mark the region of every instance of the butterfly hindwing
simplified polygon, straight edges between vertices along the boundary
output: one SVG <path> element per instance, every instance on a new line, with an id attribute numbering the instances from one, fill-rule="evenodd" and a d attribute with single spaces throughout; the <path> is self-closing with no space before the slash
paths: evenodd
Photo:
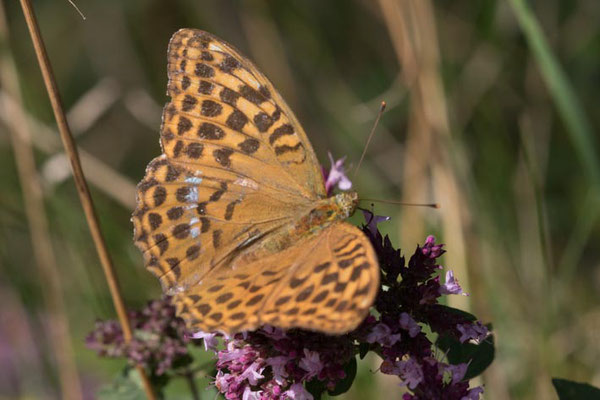
<path id="1" fill-rule="evenodd" d="M 325 331 L 331 334 L 341 334 L 356 328 L 366 315 L 375 298 L 379 285 L 379 269 L 376 256 L 368 239 L 357 227 L 344 222 L 337 222 L 327 228 L 315 239 L 314 247 L 309 246 L 304 258 L 287 271 L 281 282 L 264 306 L 264 310 L 261 314 L 261 322 L 285 328 L 300 328 Z"/>
<path id="2" fill-rule="evenodd" d="M 344 333 L 355 328 L 364 318 L 377 292 L 379 283 L 379 271 L 374 252 L 368 240 L 357 227 L 339 221 L 324 229 L 320 233 L 309 238 L 276 254 L 251 262 L 244 260 L 233 264 L 231 268 L 218 269 L 200 283 L 189 290 L 176 296 L 176 303 L 192 329 L 207 331 L 221 330 L 227 333 L 255 329 L 264 324 L 270 324 L 284 329 L 297 328 L 324 331 L 331 334 Z"/>

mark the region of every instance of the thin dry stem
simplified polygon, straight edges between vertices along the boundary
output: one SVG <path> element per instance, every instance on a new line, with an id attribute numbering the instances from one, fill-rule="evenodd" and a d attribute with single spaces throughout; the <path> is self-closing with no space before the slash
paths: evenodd
<path id="1" fill-rule="evenodd" d="M 452 251 L 446 255 L 447 262 L 461 278 L 464 287 L 469 288 L 466 264 L 466 248 L 463 228 L 466 200 L 462 195 L 453 167 L 447 144 L 451 142 L 447 106 L 439 71 L 439 50 L 433 6 L 430 0 L 380 0 L 380 6 L 400 63 L 405 71 L 406 84 L 412 95 L 410 127 L 406 147 L 405 169 L 406 185 L 411 189 L 403 191 L 424 198 L 429 186 L 434 190 L 436 200 L 444 204 L 444 212 L 441 213 L 444 240 Z M 402 232 L 415 239 L 415 227 L 419 232 L 418 237 L 423 236 L 424 221 L 422 216 L 411 211 L 411 217 L 415 220 L 408 223 L 405 217 L 403 225 L 412 232 Z M 457 307 L 469 309 L 468 299 L 462 297 L 451 299 Z M 419 160 L 409 157 L 410 154 L 431 154 Z M 436 142 L 444 145 L 434 146 Z"/>
<path id="2" fill-rule="evenodd" d="M 81 384 L 76 365 L 63 294 L 62 286 L 48 227 L 48 222 L 44 207 L 42 189 L 36 169 L 30 134 L 23 111 L 16 68 L 10 52 L 4 52 L 1 60 L 0 77 L 0 86 L 11 92 L 16 100 L 21 106 L 16 109 L 8 123 L 12 145 L 23 195 L 24 203 L 31 239 L 33 254 L 40 278 L 40 287 L 50 317 L 48 321 L 49 339 L 56 360 L 62 396 L 66 399 L 82 399 Z M 0 36 L 4 42 L 8 43 L 8 28 L 5 17 L 3 4 L 0 2 Z"/>
<path id="3" fill-rule="evenodd" d="M 415 1 L 411 2 L 415 10 L 415 14 L 421 34 L 421 44 L 424 57 L 420 70 L 423 75 L 420 86 L 423 101 L 421 105 L 429 128 L 432 134 L 433 143 L 439 144 L 431 149 L 435 150 L 432 167 L 433 187 L 437 193 L 435 197 L 444 203 L 445 212 L 441 213 L 443 222 L 444 240 L 452 250 L 446 257 L 447 262 L 461 278 L 461 283 L 469 290 L 469 276 L 466 255 L 466 241 L 464 227 L 465 216 L 468 212 L 468 201 L 464 196 L 457 178 L 450 153 L 451 136 L 446 99 L 440 74 L 440 58 L 434 10 L 431 0 Z M 449 305 L 467 310 L 471 309 L 470 299 L 463 296 L 454 296 L 449 299 Z"/>
<path id="4" fill-rule="evenodd" d="M 75 144 L 68 125 L 50 63 L 30 0 L 21 0 L 21 4 L 44 80 L 64 147 L 69 157 L 77 190 L 86 216 L 87 222 L 101 262 L 113 301 L 122 327 L 125 340 L 130 341 L 132 337 L 132 333 L 125 307 L 119 288 L 116 274 L 103 237 L 101 231 L 87 183 L 85 179 Z M 138 366 L 138 371 L 142 379 L 147 397 L 152 400 L 156 398 L 151 385 L 142 366 Z"/>
<path id="5" fill-rule="evenodd" d="M 422 156 L 429 153 L 430 143 L 430 137 L 423 129 L 424 122 L 423 114 L 418 106 L 421 102 L 419 92 L 415 90 L 415 83 L 419 68 L 418 64 L 419 60 L 415 47 L 411 40 L 410 29 L 411 19 L 406 17 L 406 6 L 396 0 L 379 0 L 382 14 L 401 68 L 405 88 L 410 91 L 411 105 L 407 136 L 405 143 L 402 179 L 404 197 L 403 201 L 409 202 L 418 199 L 427 199 L 428 179 L 427 175 L 428 157 Z M 425 231 L 422 210 L 402 210 L 401 239 L 409 247 L 421 240 Z"/>
<path id="6" fill-rule="evenodd" d="M 436 199 L 444 204 L 444 212 L 440 213 L 442 221 L 443 240 L 451 251 L 446 254 L 446 261 L 460 278 L 464 288 L 470 289 L 466 253 L 466 242 L 464 225 L 468 219 L 467 201 L 460 186 L 450 152 L 452 143 L 447 105 L 440 74 L 440 58 L 434 11 L 431 0 L 380 0 L 385 15 L 385 9 L 394 11 L 385 18 L 390 34 L 395 42 L 401 42 L 402 46 L 396 45 L 397 56 L 400 63 L 408 72 L 406 85 L 410 88 L 414 101 L 410 104 L 412 112 L 407 150 L 419 148 L 418 154 L 430 154 L 419 169 L 423 175 L 412 182 L 405 182 L 411 187 L 403 193 L 426 191 L 428 183 L 432 189 Z M 450 306 L 468 310 L 472 307 L 469 300 L 462 295 L 448 298 Z M 414 216 L 415 221 L 403 224 L 407 229 L 416 226 L 423 230 L 424 222 L 422 216 Z M 407 156 L 405 167 L 414 179 L 415 160 L 409 160 Z M 431 174 L 425 174 L 428 168 Z M 403 34 L 404 38 L 396 38 Z"/>

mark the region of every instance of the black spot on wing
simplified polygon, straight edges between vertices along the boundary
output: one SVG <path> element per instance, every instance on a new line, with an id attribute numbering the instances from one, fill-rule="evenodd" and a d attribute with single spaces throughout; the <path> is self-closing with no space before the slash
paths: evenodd
<path id="1" fill-rule="evenodd" d="M 273 144 L 276 140 L 285 135 L 291 135 L 295 134 L 293 126 L 289 124 L 283 124 L 275 129 L 273 133 L 270 135 L 269 140 L 269 144 Z"/>
<path id="2" fill-rule="evenodd" d="M 214 77 L 215 73 L 213 68 L 208 65 L 204 63 L 197 63 L 195 66 L 195 74 L 200 77 L 206 78 L 210 78 Z"/>
<path id="3" fill-rule="evenodd" d="M 252 154 L 257 151 L 260 146 L 260 142 L 256 139 L 252 138 L 248 138 L 243 142 L 238 144 L 238 147 L 246 154 Z"/>
<path id="4" fill-rule="evenodd" d="M 277 155 L 281 155 L 290 152 L 294 152 L 298 150 L 303 147 L 302 143 L 300 142 L 293 146 L 286 145 L 276 146 L 275 149 L 275 154 Z"/>

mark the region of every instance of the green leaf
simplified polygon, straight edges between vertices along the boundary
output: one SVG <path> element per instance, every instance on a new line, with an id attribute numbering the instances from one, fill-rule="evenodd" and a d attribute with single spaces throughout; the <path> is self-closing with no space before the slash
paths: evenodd
<path id="1" fill-rule="evenodd" d="M 442 311 L 460 316 L 464 318 L 466 320 L 472 322 L 477 320 L 477 317 L 472 314 L 469 313 L 462 310 L 447 306 L 443 305 L 439 305 L 435 306 L 437 307 Z"/>
<path id="2" fill-rule="evenodd" d="M 580 383 L 558 378 L 553 378 L 552 383 L 558 395 L 560 400 L 577 400 L 600 399 L 600 389 L 585 383 Z"/>
<path id="3" fill-rule="evenodd" d="M 479 375 L 491 364 L 494 359 L 495 353 L 494 339 L 491 335 L 482 342 L 478 344 L 467 343 L 461 343 L 456 339 L 447 335 L 443 335 L 438 339 L 437 346 L 447 353 L 448 360 L 450 364 L 470 363 L 468 367 L 467 371 L 463 380 L 468 380 Z"/>
<path id="4" fill-rule="evenodd" d="M 346 377 L 338 383 L 334 389 L 328 392 L 330 396 L 336 396 L 344 393 L 348 391 L 352 385 L 356 376 L 357 372 L 357 362 L 355 357 L 351 357 L 353 358 L 344 366 L 344 372 L 346 373 Z"/>
<path id="5" fill-rule="evenodd" d="M 97 398 L 100 400 L 146 400 L 146 396 L 142 384 L 141 378 L 137 370 L 130 368 L 126 368 L 123 372 L 116 377 L 111 384 L 101 387 L 97 393 Z"/>
<path id="6" fill-rule="evenodd" d="M 357 370 L 357 362 L 355 357 L 352 357 L 352 359 L 344 365 L 344 371 L 346 374 L 345 378 L 339 382 L 334 389 L 327 392 L 331 396 L 337 396 L 348 391 L 352 385 L 356 376 Z M 316 378 L 306 383 L 305 388 L 314 398 L 314 400 L 320 400 L 323 394 L 327 389 L 325 383 Z"/>
<path id="7" fill-rule="evenodd" d="M 326 388 L 323 382 L 315 378 L 310 381 L 306 383 L 305 387 L 308 392 L 313 396 L 314 400 L 320 400 L 323 392 L 327 389 Z"/>
<path id="8" fill-rule="evenodd" d="M 368 343 L 360 343 L 359 348 L 359 356 L 361 360 L 365 357 L 370 349 L 370 344 Z"/>

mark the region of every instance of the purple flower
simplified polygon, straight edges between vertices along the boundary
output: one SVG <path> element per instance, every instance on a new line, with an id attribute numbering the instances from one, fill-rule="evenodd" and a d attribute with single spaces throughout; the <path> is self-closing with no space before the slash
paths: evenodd
<path id="1" fill-rule="evenodd" d="M 401 328 L 408 331 L 411 338 L 413 338 L 418 335 L 421 331 L 421 327 L 417 323 L 408 313 L 404 312 L 400 314 L 400 319 L 399 323 Z"/>
<path id="2" fill-rule="evenodd" d="M 218 344 L 217 333 L 209 333 L 201 331 L 199 331 L 190 336 L 194 339 L 203 339 L 204 346 L 206 351 L 210 350 L 215 351 Z"/>
<path id="3" fill-rule="evenodd" d="M 270 325 L 264 325 L 261 329 L 264 333 L 270 337 L 271 339 L 278 340 L 282 339 L 286 337 L 285 331 L 279 328 L 274 327 Z"/>
<path id="4" fill-rule="evenodd" d="M 226 399 L 238 399 L 247 396 L 250 398 L 260 394 L 253 390 L 265 377 L 263 373 L 266 368 L 266 362 L 254 348 L 240 341 L 232 340 L 227 343 L 227 348 L 218 352 L 217 368 L 218 372 L 215 381 L 215 386 L 224 394 Z"/>
<path id="5" fill-rule="evenodd" d="M 300 361 L 299 366 L 307 372 L 307 375 L 304 377 L 308 380 L 317 375 L 321 372 L 323 368 L 323 364 L 320 360 L 319 353 L 314 351 L 311 351 L 305 348 L 304 351 L 304 357 Z"/>
<path id="6" fill-rule="evenodd" d="M 258 361 L 254 361 L 249 367 L 248 366 L 240 376 L 240 379 L 243 380 L 247 379 L 251 385 L 256 385 L 260 379 L 265 378 L 261 373 L 266 368 L 262 367 L 263 363 Z"/>
<path id="7" fill-rule="evenodd" d="M 402 385 L 407 385 L 412 391 L 422 382 L 424 377 L 423 372 L 419 363 L 411 358 L 404 361 L 399 361 L 396 363 L 397 373 L 403 380 Z"/>
<path id="8" fill-rule="evenodd" d="M 400 340 L 401 336 L 399 333 L 395 334 L 391 334 L 391 328 L 383 323 L 379 323 L 373 327 L 370 333 L 366 337 L 366 341 L 369 343 L 378 343 L 384 346 L 390 347 Z"/>
<path id="9" fill-rule="evenodd" d="M 442 250 L 443 245 L 436 245 L 435 242 L 435 237 L 431 235 L 426 238 L 426 239 L 425 243 L 421 250 L 423 254 L 431 258 L 436 258 L 440 257 L 443 253 L 443 248 Z"/>
<path id="10" fill-rule="evenodd" d="M 225 373 L 221 370 L 216 373 L 217 374 L 215 378 L 215 386 L 222 392 L 227 392 L 229 387 L 229 384 L 231 380 L 231 374 Z"/>
<path id="11" fill-rule="evenodd" d="M 476 387 L 472 389 L 471 389 L 467 392 L 466 396 L 464 396 L 459 400 L 479 400 L 481 395 L 484 391 L 485 390 L 481 387 Z"/>
<path id="12" fill-rule="evenodd" d="M 385 288 L 379 292 L 375 305 L 379 317 L 370 316 L 358 329 L 360 341 L 378 344 L 377 349 L 383 359 L 380 369 L 383 374 L 397 375 L 414 394 L 406 393 L 402 398 L 406 400 L 414 400 L 434 398 L 444 398 L 449 400 L 474 399 L 480 395 L 480 390 L 469 389 L 468 382 L 462 381 L 466 370 L 466 364 L 451 366 L 435 359 L 434 345 L 422 331 L 419 323 L 424 323 L 437 334 L 446 334 L 457 337 L 462 333 L 458 326 L 463 330 L 468 329 L 469 338 L 478 337 L 484 333 L 477 331 L 481 324 L 473 324 L 462 315 L 455 313 L 437 302 L 444 291 L 462 292 L 452 274 L 449 275 L 445 285 L 440 285 L 437 270 L 442 268 L 436 261 L 444 252 L 443 245 L 437 244 L 433 236 L 429 236 L 422 247 L 418 245 L 415 252 L 408 261 L 391 244 L 388 237 L 384 237 L 376 230 L 374 235 L 370 227 L 366 226 L 363 229 L 372 242 L 378 256 L 382 273 L 381 281 Z M 384 343 L 384 337 L 397 333 L 401 329 L 408 332 L 401 340 L 394 343 Z M 452 379 L 447 379 L 447 374 L 452 374 Z M 370 214 L 365 213 L 369 222 Z"/>
<path id="13" fill-rule="evenodd" d="M 489 331 L 480 321 L 458 324 L 456 328 L 461 334 L 459 341 L 463 343 L 469 340 L 479 343 L 486 339 L 489 335 Z"/>
<path id="14" fill-rule="evenodd" d="M 130 364 L 143 366 L 148 370 L 150 375 L 161 376 L 176 365 L 184 368 L 192 362 L 187 346 L 191 341 L 191 334 L 187 329 L 183 320 L 175 316 L 175 308 L 171 303 L 170 297 L 166 296 L 161 299 L 149 302 L 142 310 L 129 312 L 130 321 L 133 331 L 133 338 L 129 343 L 125 343 L 121 326 L 117 321 L 96 322 L 95 330 L 90 333 L 86 339 L 86 345 L 91 349 L 96 350 L 99 355 L 113 358 L 120 357 L 126 357 Z"/>
<path id="15" fill-rule="evenodd" d="M 377 225 L 381 222 L 389 221 L 392 218 L 388 216 L 384 216 L 376 215 L 372 212 L 364 209 L 360 211 L 362 211 L 367 225 L 366 226 L 369 232 L 375 237 L 376 237 L 378 230 Z"/>
<path id="16" fill-rule="evenodd" d="M 340 190 L 345 191 L 352 189 L 352 183 L 345 174 L 344 167 L 345 156 L 335 162 L 330 152 L 328 153 L 331 164 L 331 168 L 327 175 L 325 184 L 326 192 L 329 196 L 336 185 Z"/>
<path id="17" fill-rule="evenodd" d="M 446 273 L 445 284 L 441 285 L 440 288 L 439 293 L 443 295 L 454 294 L 460 294 L 468 296 L 468 293 L 463 292 L 463 291 L 457 280 L 454 276 L 453 271 L 449 270 Z"/>
<path id="18" fill-rule="evenodd" d="M 451 374 L 452 378 L 452 383 L 456 383 L 461 381 L 464 377 L 466 373 L 468 368 L 468 364 L 466 363 L 460 363 L 462 364 L 454 365 L 447 365 L 446 370 Z"/>
<path id="19" fill-rule="evenodd" d="M 287 399 L 302 400 L 313 400 L 313 396 L 305 390 L 305 389 L 302 384 L 298 383 L 294 383 L 296 384 L 291 385 L 290 389 L 285 392 L 284 393 Z"/>
<path id="20" fill-rule="evenodd" d="M 258 330 L 235 335 L 225 340 L 226 348 L 218 352 L 216 388 L 228 399 L 258 396 L 262 399 L 313 398 L 301 387 L 304 383 L 316 379 L 322 382 L 325 387 L 331 390 L 345 377 L 344 366 L 354 355 L 354 339 L 347 335 L 334 338 L 318 333 L 299 330 L 284 332 L 280 329 L 269 326 Z"/>
<path id="21" fill-rule="evenodd" d="M 250 387 L 246 386 L 243 393 L 242 400 L 261 400 L 262 398 L 261 394 L 262 395 L 261 391 L 252 391 Z"/>
<path id="22" fill-rule="evenodd" d="M 267 365 L 271 367 L 273 374 L 273 378 L 279 386 L 285 382 L 285 378 L 289 376 L 285 368 L 287 364 L 293 358 L 284 356 L 277 356 L 275 357 L 271 357 L 266 359 Z"/>

